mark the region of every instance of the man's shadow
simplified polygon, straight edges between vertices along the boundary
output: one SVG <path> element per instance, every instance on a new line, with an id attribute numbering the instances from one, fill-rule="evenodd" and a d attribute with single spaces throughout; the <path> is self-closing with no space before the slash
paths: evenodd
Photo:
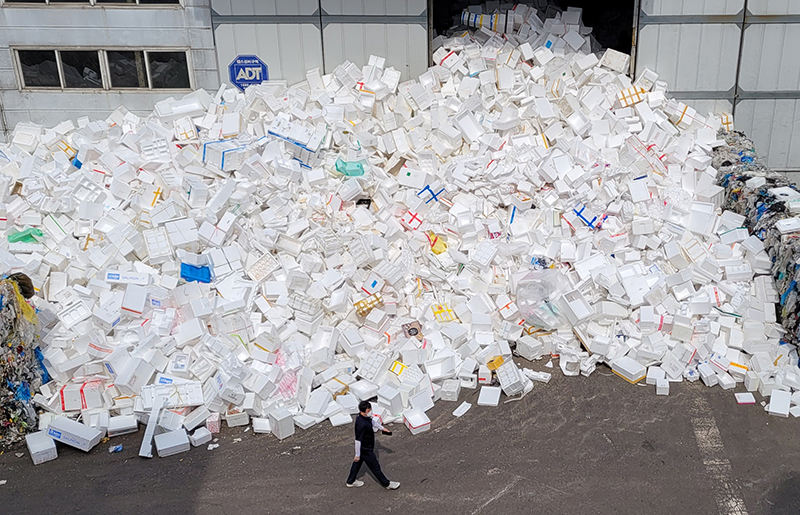
<path id="1" fill-rule="evenodd" d="M 389 447 L 385 446 L 377 439 L 376 439 L 374 451 L 377 460 L 381 468 L 381 471 L 388 477 L 389 477 L 381 462 L 381 456 L 384 452 L 388 455 L 393 454 L 395 451 Z M 369 474 L 376 483 L 380 483 L 379 482 L 365 462 L 361 467 L 357 475 L 357 479 L 361 479 L 365 474 Z"/>

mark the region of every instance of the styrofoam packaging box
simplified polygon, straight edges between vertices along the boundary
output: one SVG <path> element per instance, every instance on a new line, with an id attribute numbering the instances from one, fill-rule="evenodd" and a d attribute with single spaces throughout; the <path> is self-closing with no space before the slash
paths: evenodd
<path id="1" fill-rule="evenodd" d="M 51 421 L 46 434 L 52 439 L 87 452 L 96 445 L 102 437 L 102 432 L 80 423 L 64 417 L 59 417 Z"/>
<path id="2" fill-rule="evenodd" d="M 270 422 L 268 418 L 252 418 L 253 433 L 271 433 L 271 429 Z"/>
<path id="3" fill-rule="evenodd" d="M 138 422 L 135 415 L 119 415 L 121 416 L 110 417 L 107 433 L 108 437 L 113 437 L 131 433 L 138 431 Z"/>
<path id="4" fill-rule="evenodd" d="M 53 460 L 57 458 L 57 450 L 54 440 L 48 435 L 47 431 L 42 430 L 37 432 L 28 434 L 25 438 L 28 451 L 33 461 L 34 465 L 38 465 L 47 461 Z"/>
<path id="5" fill-rule="evenodd" d="M 210 442 L 212 439 L 212 433 L 208 429 L 204 427 L 199 427 L 193 434 L 189 435 L 189 440 L 192 446 L 197 447 L 206 443 Z"/>
<path id="6" fill-rule="evenodd" d="M 769 408 L 769 414 L 782 417 L 788 417 L 791 401 L 791 394 L 789 391 L 774 389 L 770 397 Z"/>
<path id="7" fill-rule="evenodd" d="M 220 432 L 221 426 L 221 417 L 220 413 L 212 412 L 205 420 L 205 426 L 210 432 L 215 434 Z"/>
<path id="8" fill-rule="evenodd" d="M 619 376 L 631 383 L 636 383 L 646 377 L 647 371 L 645 367 L 632 358 L 627 357 L 623 357 L 612 362 L 612 371 Z"/>
<path id="9" fill-rule="evenodd" d="M 281 440 L 294 434 L 295 428 L 294 420 L 291 413 L 286 408 L 279 408 L 269 413 L 269 417 L 271 432 Z"/>
<path id="10" fill-rule="evenodd" d="M 429 430 L 430 428 L 430 420 L 422 409 L 413 408 L 403 412 L 403 420 L 404 424 L 412 434 L 416 435 Z"/>
<path id="11" fill-rule="evenodd" d="M 225 418 L 228 425 L 228 427 L 233 427 L 247 425 L 249 422 L 249 414 L 246 412 L 238 408 L 231 408 L 226 414 Z"/>
<path id="12" fill-rule="evenodd" d="M 461 386 L 461 382 L 456 379 L 446 379 L 442 384 L 442 388 L 440 396 L 442 400 L 457 402 L 460 394 Z"/>
<path id="13" fill-rule="evenodd" d="M 486 386 L 482 386 L 480 391 L 479 396 L 477 403 L 480 406 L 498 406 L 501 393 L 503 392 L 501 387 Z"/>
<path id="14" fill-rule="evenodd" d="M 206 406 L 199 406 L 193 410 L 184 418 L 183 425 L 186 430 L 190 431 L 205 423 L 207 419 L 211 416 L 211 413 Z"/>
<path id="15" fill-rule="evenodd" d="M 154 438 L 155 444 L 159 457 L 166 457 L 190 450 L 190 441 L 184 428 L 156 435 Z"/>

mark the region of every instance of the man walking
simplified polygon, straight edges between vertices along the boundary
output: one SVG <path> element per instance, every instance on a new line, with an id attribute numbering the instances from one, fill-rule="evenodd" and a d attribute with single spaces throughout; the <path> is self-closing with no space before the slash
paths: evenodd
<path id="1" fill-rule="evenodd" d="M 364 461 L 383 487 L 392 490 L 396 489 L 400 486 L 399 482 L 388 480 L 381 470 L 380 465 L 374 452 L 375 432 L 379 430 L 387 436 L 393 433 L 385 429 L 378 420 L 372 417 L 371 405 L 369 401 L 361 401 L 358 406 L 360 414 L 356 417 L 355 428 L 355 455 L 347 481 L 347 487 L 360 487 L 364 485 L 363 481 L 355 479 Z"/>

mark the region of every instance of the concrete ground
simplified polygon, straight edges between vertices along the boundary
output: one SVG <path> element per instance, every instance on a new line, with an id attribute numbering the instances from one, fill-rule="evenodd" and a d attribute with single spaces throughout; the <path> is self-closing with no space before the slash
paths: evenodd
<path id="1" fill-rule="evenodd" d="M 673 384 L 669 397 L 655 396 L 654 387 L 632 386 L 602 367 L 590 378 L 566 378 L 556 371 L 550 384 L 538 383 L 526 398 L 494 408 L 476 406 L 477 390 L 462 391 L 461 399 L 474 405 L 461 419 L 451 415 L 459 403 L 439 402 L 429 413 L 433 429 L 416 437 L 396 423 L 393 437 L 378 436 L 378 454 L 387 477 L 402 482 L 399 491 L 384 491 L 367 473 L 364 488 L 348 489 L 343 485 L 352 459 L 352 426 L 333 428 L 326 422 L 285 440 L 224 427 L 216 450 L 208 451 L 205 446 L 168 458 L 141 459 L 137 455 L 143 431 L 111 440 L 124 445 L 122 453 L 108 454 L 108 444 L 97 445 L 89 454 L 58 444 L 59 459 L 34 467 L 25 448 L 0 455 L 0 503 L 0 512 L 19 515 L 91 513 L 96 514 L 326 514 L 353 513 L 474 514 L 561 513 L 778 515 L 800 513 L 800 420 L 769 417 L 760 405 L 738 406 L 732 392 L 690 383 Z"/>

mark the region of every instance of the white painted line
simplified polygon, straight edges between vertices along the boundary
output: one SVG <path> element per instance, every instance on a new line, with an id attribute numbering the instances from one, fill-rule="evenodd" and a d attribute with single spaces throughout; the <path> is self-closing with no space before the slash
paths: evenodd
<path id="1" fill-rule="evenodd" d="M 720 515 L 749 515 L 740 493 L 740 488 L 732 478 L 732 471 L 730 462 L 725 455 L 724 447 L 716 421 L 710 413 L 710 409 L 704 397 L 698 397 L 694 400 L 691 412 L 691 420 L 696 441 L 701 454 L 707 472 L 716 484 L 716 501 Z"/>
<path id="2" fill-rule="evenodd" d="M 474 511 L 473 511 L 471 515 L 475 515 L 480 512 L 490 504 L 498 499 L 510 491 L 523 477 L 517 476 L 507 485 L 502 489 L 495 495 L 485 502 Z"/>

